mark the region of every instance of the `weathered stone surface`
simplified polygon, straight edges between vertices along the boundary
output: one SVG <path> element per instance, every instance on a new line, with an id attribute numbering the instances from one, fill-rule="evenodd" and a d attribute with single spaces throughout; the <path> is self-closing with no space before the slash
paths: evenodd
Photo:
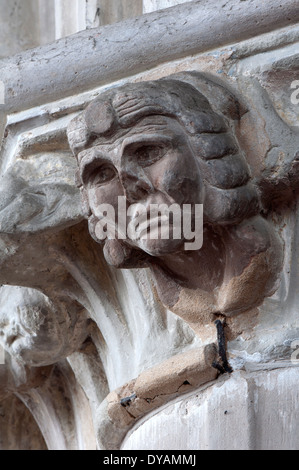
<path id="1" fill-rule="evenodd" d="M 97 413 L 97 419 L 99 424 L 98 442 L 101 449 L 118 449 L 129 430 L 143 417 L 176 397 L 194 390 L 202 384 L 211 382 L 217 377 L 218 373 L 212 365 L 216 357 L 216 351 L 214 345 L 210 345 L 203 348 L 194 350 L 176 356 L 140 374 L 138 378 L 119 389 L 109 394 L 101 405 Z"/>
<path id="2" fill-rule="evenodd" d="M 87 319 L 78 315 L 77 318 L 63 308 L 59 313 L 52 302 L 45 296 L 39 292 L 31 289 L 9 286 L 2 286 L 0 290 L 0 343 L 10 355 L 23 364 L 34 367 L 52 364 L 68 356 L 78 349 L 89 335 Z"/>
<path id="3" fill-rule="evenodd" d="M 99 15 L 100 25 L 105 25 L 114 23 L 119 22 L 126 19 L 141 15 L 142 13 L 142 6 L 143 0 L 124 0 L 120 1 L 102 0 L 98 0 Z"/>
<path id="4" fill-rule="evenodd" d="M 143 13 L 147 13 L 158 10 L 171 7 L 191 0 L 143 0 Z"/>
<path id="5" fill-rule="evenodd" d="M 36 47 L 40 45 L 39 17 L 38 4 L 37 0 L 17 0 L 13 1 L 1 0 L 0 5 L 0 58 L 11 56 L 24 50 Z"/>
<path id="6" fill-rule="evenodd" d="M 246 163 L 246 157 L 233 133 L 245 111 L 234 96 L 222 86 L 199 74 L 185 73 L 160 80 L 127 85 L 107 91 L 88 106 L 86 110 L 71 122 L 68 128 L 69 142 L 78 162 L 84 201 L 89 207 L 89 230 L 95 240 L 106 245 L 104 251 L 107 261 L 119 268 L 140 266 L 140 260 L 152 269 L 160 297 L 165 306 L 183 318 L 200 334 L 200 326 L 211 322 L 220 315 L 230 317 L 256 307 L 276 290 L 282 261 L 282 244 L 271 225 L 260 216 L 262 208 L 257 189 L 250 180 L 250 170 Z M 164 237 L 160 227 L 157 237 L 152 235 L 152 206 L 172 208 L 174 203 L 178 209 L 180 217 L 178 222 L 174 213 L 165 215 L 168 223 L 168 237 Z M 188 239 L 183 229 L 184 209 L 188 204 L 192 209 L 191 225 L 196 230 L 194 243 L 187 243 Z M 204 246 L 197 246 L 199 234 L 196 210 L 201 203 L 203 207 Z M 122 223 L 119 198 L 125 198 L 124 210 L 130 216 Z M 218 95 L 213 109 L 207 98 L 215 88 Z M 131 224 L 139 228 L 137 234 L 130 235 Z M 211 182 L 209 166 L 213 162 L 213 177 Z M 141 206 L 145 212 L 144 221 L 140 219 Z M 162 223 L 163 213 L 155 217 Z M 225 166 L 226 159 L 230 159 L 230 165 Z M 178 227 L 181 234 L 174 235 Z"/>
<path id="7" fill-rule="evenodd" d="M 11 395 L 5 400 L 1 400 L 0 409 L 0 449 L 3 450 L 47 450 L 46 444 L 40 430 L 31 413 L 21 401 L 16 396 Z"/>
<path id="8" fill-rule="evenodd" d="M 297 207 L 299 134 L 296 122 L 296 89 L 291 86 L 297 80 L 298 4 L 292 0 L 284 2 L 260 2 L 248 0 L 220 4 L 204 1 L 191 2 L 119 24 L 81 33 L 44 47 L 0 62 L 0 78 L 6 86 L 6 105 L 0 105 L 1 160 L 0 239 L 0 283 L 11 285 L 2 288 L 2 343 L 7 348 L 5 366 L 0 365 L 1 386 L 0 399 L 4 408 L 3 437 L 15 430 L 7 419 L 9 407 L 16 405 L 16 415 L 24 419 L 32 433 L 31 448 L 85 449 L 99 447 L 118 448 L 132 424 L 139 426 L 124 446 L 142 448 L 154 429 L 163 440 L 163 422 L 177 430 L 177 436 L 167 436 L 164 441 L 175 448 L 193 447 L 196 439 L 206 448 L 269 448 L 280 445 L 276 436 L 282 436 L 282 447 L 297 448 L 298 434 L 293 404 L 296 400 L 297 371 L 289 368 L 298 357 L 298 211 Z M 207 101 L 201 101 L 199 119 L 185 123 L 189 140 L 195 125 L 205 122 L 207 130 L 221 130 L 224 121 L 226 132 L 198 136 L 195 154 L 200 155 L 201 175 L 207 194 L 205 216 L 209 221 L 205 234 L 209 242 L 206 254 L 201 260 L 202 283 L 211 290 L 215 283 L 224 284 L 214 292 L 199 291 L 197 270 L 187 270 L 189 285 L 178 288 L 181 278 L 170 283 L 169 271 L 160 273 L 158 282 L 154 286 L 152 275 L 144 266 L 149 255 L 132 258 L 137 269 L 131 269 L 132 248 L 111 241 L 103 248 L 90 238 L 84 216 L 90 216 L 90 204 L 86 197 L 81 208 L 79 191 L 76 186 L 75 161 L 68 146 L 66 130 L 70 122 L 86 109 L 93 110 L 88 125 L 93 132 L 108 134 L 116 119 L 108 104 L 87 106 L 110 89 L 140 89 L 145 81 L 155 82 L 169 76 L 197 88 Z M 227 315 L 225 330 L 229 363 L 235 372 L 198 391 L 194 406 L 168 408 L 170 418 L 165 417 L 165 405 L 178 394 L 190 391 L 190 385 L 179 383 L 184 375 L 192 387 L 216 378 L 217 370 L 200 355 L 198 362 L 176 362 L 173 357 L 192 357 L 207 344 L 219 343 L 211 314 L 216 309 Z M 24 428 L 18 428 L 24 437 L 9 441 L 14 448 L 30 447 Z M 126 408 L 118 402 L 134 395 L 137 383 L 139 394 L 155 397 L 150 404 L 140 399 L 125 400 Z M 13 401 L 16 395 L 27 407 L 43 435 L 42 439 L 23 408 Z M 159 297 L 184 317 L 200 336 L 196 336 L 188 324 L 162 305 Z M 148 190 L 148 180 L 131 186 L 131 194 Z M 221 370 L 224 345 L 218 344 L 217 368 Z M 225 276 L 218 273 L 225 246 L 231 248 L 225 252 Z M 167 115 L 166 120 L 176 134 L 181 125 Z M 194 435 L 193 417 L 202 424 L 200 436 Z M 259 206 L 255 217 L 249 218 L 256 193 Z M 249 406 L 252 396 L 257 399 L 258 413 Z M 273 425 L 275 436 L 265 430 L 265 420 Z M 55 347 L 44 356 L 41 351 L 47 343 Z M 130 113 L 120 119 L 125 126 L 130 124 Z M 285 368 L 276 377 L 271 368 Z M 218 430 L 227 432 L 225 439 L 220 440 Z M 136 177 L 134 165 L 127 176 Z M 233 211 L 234 224 L 226 225 Z M 168 393 L 163 397 L 158 394 L 162 387 Z M 235 194 L 234 198 L 223 198 L 224 193 Z M 239 315 L 245 304 L 250 309 Z M 199 316 L 199 306 L 202 323 L 195 325 Z M 22 325 L 29 331 L 22 337 Z M 281 266 L 281 246 L 285 257 Z M 211 115 L 221 116 L 217 123 Z M 181 430 L 180 421 L 188 420 Z M 188 423 L 193 426 L 186 435 Z M 96 221 L 91 219 L 92 232 Z"/>
<path id="9" fill-rule="evenodd" d="M 223 2 L 220 8 L 215 8 L 214 2 L 199 0 L 176 6 L 171 9 L 147 14 L 135 19 L 129 19 L 120 24 L 106 26 L 102 31 L 87 31 L 59 41 L 55 44 L 55 48 L 51 45 L 0 62 L 0 76 L 6 86 L 6 98 L 4 110 L 22 110 L 58 99 L 64 98 L 125 77 L 145 71 L 167 61 L 171 61 L 245 40 L 277 29 L 296 24 L 299 15 L 296 0 L 272 1 L 271 5 L 257 0 L 242 2 L 235 0 L 233 4 Z M 169 28 L 169 24 L 173 24 L 174 28 Z"/>
<path id="10" fill-rule="evenodd" d="M 184 399 L 176 400 L 141 424 L 137 424 L 122 446 L 122 450 L 133 450 L 137 447 L 146 450 L 281 450 L 296 450 L 298 446 L 298 419 L 296 406 L 290 416 L 289 404 L 298 401 L 298 391 L 296 385 L 298 381 L 298 368 L 290 368 L 285 370 L 263 371 L 252 373 L 235 373 L 225 380 L 221 380 L 216 384 L 195 393 Z M 289 419 L 284 418 L 289 415 Z"/>

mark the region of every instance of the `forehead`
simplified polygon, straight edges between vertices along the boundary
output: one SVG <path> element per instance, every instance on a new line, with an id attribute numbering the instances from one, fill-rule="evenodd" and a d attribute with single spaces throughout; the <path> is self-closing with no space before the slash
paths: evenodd
<path id="1" fill-rule="evenodd" d="M 106 155 L 110 154 L 112 156 L 122 153 L 126 146 L 138 142 L 148 141 L 152 142 L 159 141 L 162 139 L 172 140 L 178 137 L 183 132 L 182 128 L 176 119 L 167 116 L 153 115 L 142 119 L 132 127 L 125 129 L 121 128 L 116 131 L 113 135 L 106 137 L 101 136 L 94 140 L 92 144 L 87 147 L 77 155 L 79 164 L 85 162 L 87 158 L 91 158 L 98 153 L 105 152 Z"/>

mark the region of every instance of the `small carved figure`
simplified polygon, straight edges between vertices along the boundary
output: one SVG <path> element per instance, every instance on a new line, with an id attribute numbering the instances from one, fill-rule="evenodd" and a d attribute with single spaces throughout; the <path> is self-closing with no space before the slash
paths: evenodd
<path id="1" fill-rule="evenodd" d="M 88 335 L 88 320 L 82 316 L 75 316 L 73 312 L 68 311 L 61 306 L 60 310 L 44 295 L 38 291 L 21 287 L 3 286 L 0 290 L 0 343 L 9 354 L 21 364 L 33 367 L 38 367 L 53 364 L 66 357 L 78 350 Z"/>

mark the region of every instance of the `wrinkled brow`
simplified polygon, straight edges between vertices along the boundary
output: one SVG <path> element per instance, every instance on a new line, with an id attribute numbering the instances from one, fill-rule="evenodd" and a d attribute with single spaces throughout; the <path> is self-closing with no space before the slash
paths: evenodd
<path id="1" fill-rule="evenodd" d="M 134 126 L 129 128 L 119 128 L 113 135 L 105 137 L 101 135 L 94 139 L 91 146 L 85 149 L 86 150 L 103 145 L 107 146 L 111 146 L 111 149 L 116 147 L 122 143 L 121 140 L 130 134 L 142 134 L 146 132 L 155 133 L 162 133 L 167 132 L 168 129 L 166 117 L 154 115 L 144 118 L 140 121 Z M 78 156 L 79 162 L 81 161 L 80 155 L 84 152 L 80 152 Z"/>

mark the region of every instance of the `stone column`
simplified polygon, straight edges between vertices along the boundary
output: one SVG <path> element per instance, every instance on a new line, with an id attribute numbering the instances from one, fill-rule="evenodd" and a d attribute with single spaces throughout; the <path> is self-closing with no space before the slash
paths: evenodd
<path id="1" fill-rule="evenodd" d="M 33 48 L 39 45 L 39 13 L 37 7 L 37 0 L 0 0 L 0 58 L 6 57 L 27 49 Z"/>
<path id="2" fill-rule="evenodd" d="M 142 15 L 142 0 L 46 0 L 34 0 L 39 2 L 41 33 L 41 44 L 49 43 L 57 39 L 71 35 L 81 31 L 103 25 L 115 23 L 131 17 Z"/>
<path id="3" fill-rule="evenodd" d="M 148 13 L 154 11 L 171 7 L 180 4 L 185 3 L 191 0 L 143 0 L 143 13 Z"/>
<path id="4" fill-rule="evenodd" d="M 100 16 L 100 24 L 102 25 L 115 23 L 128 18 L 141 15 L 142 13 L 142 0 L 99 0 Z"/>
<path id="5" fill-rule="evenodd" d="M 53 0 L 52 10 L 55 16 L 55 39 L 57 39 L 71 35 L 83 30 L 99 26 L 99 6 L 100 2 L 97 0 Z M 48 7 L 44 4 L 46 0 L 41 0 L 44 11 L 45 13 Z"/>

